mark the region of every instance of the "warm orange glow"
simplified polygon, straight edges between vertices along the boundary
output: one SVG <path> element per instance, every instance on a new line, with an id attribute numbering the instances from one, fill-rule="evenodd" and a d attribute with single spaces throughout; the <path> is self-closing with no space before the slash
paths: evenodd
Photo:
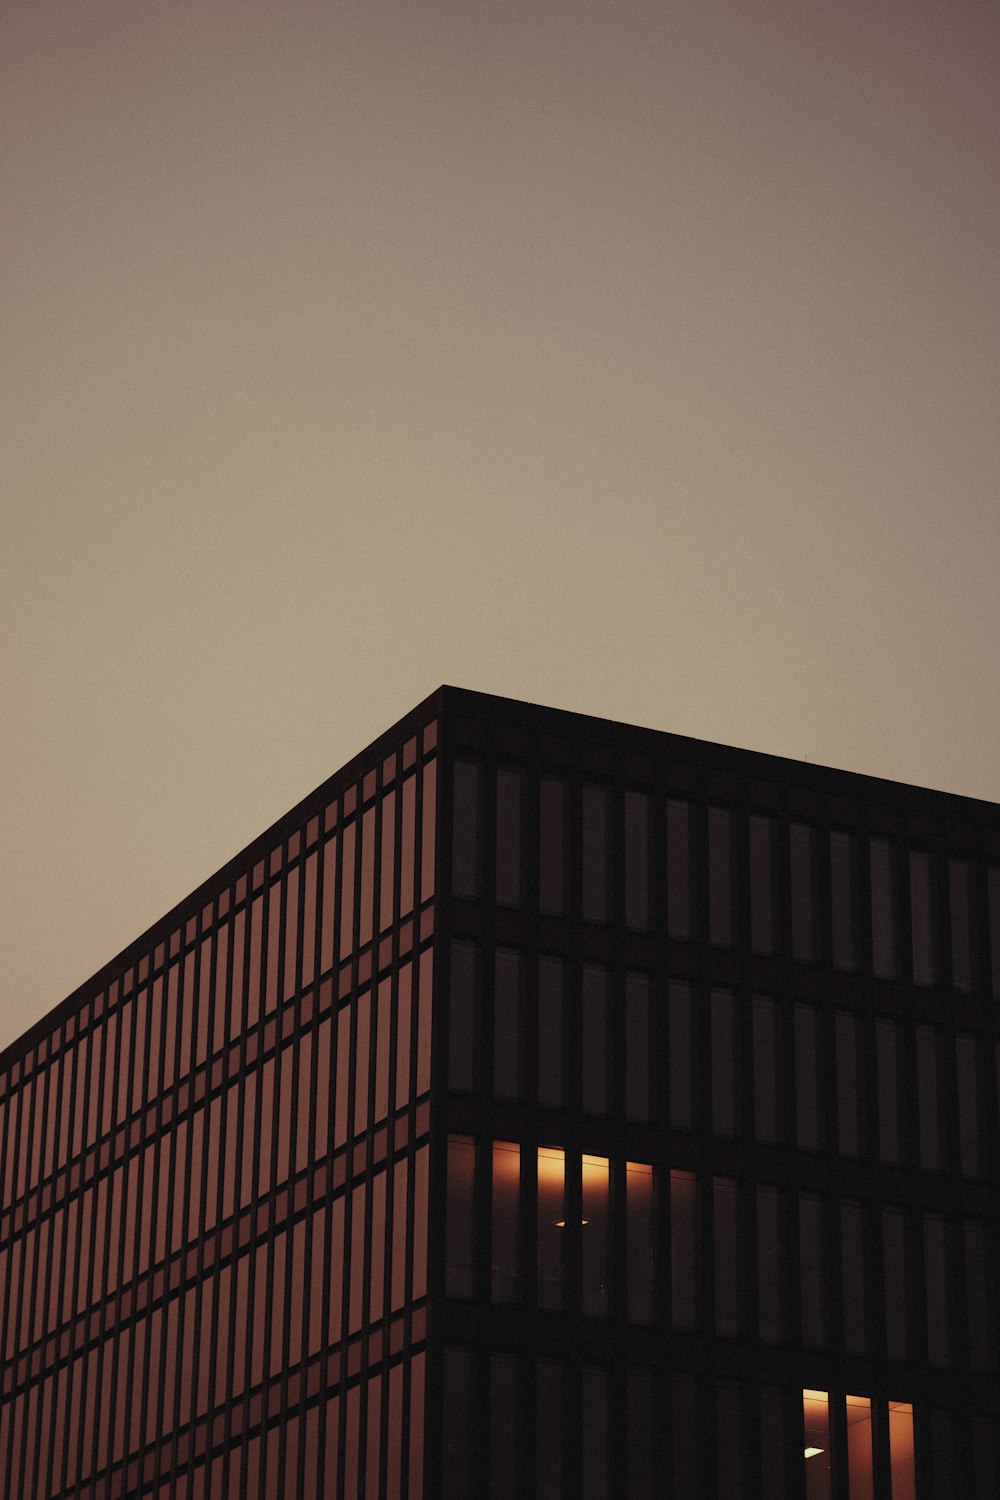
<path id="1" fill-rule="evenodd" d="M 808 1461 L 805 1471 L 806 1500 L 831 1500 L 832 1471 L 830 1449 L 829 1395 L 825 1390 L 803 1389 L 804 1459 Z"/>
<path id="2" fill-rule="evenodd" d="M 889 1437 L 893 1500 L 915 1500 L 914 1437 L 912 1404 L 889 1401 Z"/>

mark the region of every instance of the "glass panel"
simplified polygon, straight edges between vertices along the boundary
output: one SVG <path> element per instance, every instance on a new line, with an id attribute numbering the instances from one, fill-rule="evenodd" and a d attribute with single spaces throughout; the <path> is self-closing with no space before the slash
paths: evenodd
<path id="1" fill-rule="evenodd" d="M 718 1500 L 741 1500 L 745 1493 L 744 1478 L 743 1429 L 740 1388 L 734 1381 L 719 1381 L 716 1388 L 716 1422 L 717 1490 Z"/>
<path id="2" fill-rule="evenodd" d="M 540 1307 L 561 1310 L 563 1297 L 563 1265 L 565 1229 L 564 1204 L 564 1183 L 565 1171 L 564 1152 L 560 1149 L 539 1147 L 537 1161 L 538 1303 Z"/>
<path id="3" fill-rule="evenodd" d="M 584 786 L 582 796 L 582 914 L 585 921 L 604 922 L 608 920 L 607 864 L 608 860 L 608 799 L 606 790 L 602 787 Z"/>
<path id="4" fill-rule="evenodd" d="M 913 1411 L 910 1403 L 889 1402 L 889 1434 L 892 1500 L 915 1500 L 916 1492 L 915 1481 Z"/>
<path id="5" fill-rule="evenodd" d="M 393 926 L 395 911 L 395 837 L 396 793 L 394 789 L 385 794 L 381 807 L 381 825 L 379 925 L 382 932 Z"/>
<path id="6" fill-rule="evenodd" d="M 777 1100 L 778 1053 L 777 1048 L 777 1010 L 774 1000 L 756 994 L 753 999 L 754 1117 L 754 1132 L 758 1143 L 775 1144 L 778 1139 Z"/>
<path id="7" fill-rule="evenodd" d="M 939 1214 L 924 1214 L 925 1307 L 926 1311 L 928 1359 L 933 1365 L 948 1365 L 951 1361 L 951 1346 L 949 1316 L 950 1283 L 948 1273 L 947 1229 L 944 1220 Z"/>
<path id="8" fill-rule="evenodd" d="M 873 967 L 877 977 L 894 977 L 897 971 L 893 867 L 893 849 L 884 839 L 870 839 L 870 869 Z"/>
<path id="9" fill-rule="evenodd" d="M 822 1144 L 820 1101 L 822 1097 L 820 1075 L 817 1014 L 812 1006 L 797 1004 L 794 1011 L 796 1094 L 796 1118 L 797 1144 L 801 1150 L 819 1150 Z"/>
<path id="10" fill-rule="evenodd" d="M 854 970 L 857 966 L 857 895 L 855 873 L 855 841 L 852 835 L 831 831 L 830 842 L 832 953 L 834 967 L 846 971 Z"/>
<path id="11" fill-rule="evenodd" d="M 976 1053 L 976 1044 L 972 1036 L 960 1035 L 956 1039 L 956 1066 L 960 1159 L 961 1173 L 966 1176 L 979 1176 L 981 1171 Z"/>
<path id="12" fill-rule="evenodd" d="M 738 1185 L 734 1180 L 716 1177 L 713 1182 L 713 1221 L 715 1294 L 715 1330 L 718 1337 L 735 1337 L 742 1331 L 740 1286 L 742 1258 L 740 1252 Z"/>
<path id="13" fill-rule="evenodd" d="M 735 1021 L 733 998 L 730 991 L 716 988 L 711 993 L 712 1105 L 713 1129 L 717 1134 L 731 1136 L 736 1130 Z"/>
<path id="14" fill-rule="evenodd" d="M 518 1235 L 520 1180 L 520 1146 L 516 1143 L 494 1141 L 492 1149 L 492 1217 L 491 1292 L 493 1302 L 513 1304 L 521 1300 L 520 1279 L 518 1273 Z"/>
<path id="15" fill-rule="evenodd" d="M 624 802 L 625 822 L 625 918 L 627 927 L 639 931 L 648 931 L 651 926 L 652 824 L 652 804 L 649 795 L 626 791 Z"/>
<path id="16" fill-rule="evenodd" d="M 774 819 L 752 814 L 749 818 L 750 897 L 750 917 L 751 947 L 755 953 L 773 954 L 775 947 L 774 896 Z"/>
<path id="17" fill-rule="evenodd" d="M 689 1129 L 693 1123 L 693 1051 L 691 986 L 684 981 L 671 981 L 668 989 L 669 1030 L 670 1124 L 676 1128 Z"/>
<path id="18" fill-rule="evenodd" d="M 608 1264 L 609 1218 L 609 1160 L 605 1158 L 585 1154 L 582 1158 L 582 1216 L 581 1231 L 582 1253 L 582 1306 L 584 1314 L 590 1316 L 606 1316 L 609 1308 Z"/>
<path id="19" fill-rule="evenodd" d="M 760 1401 L 761 1496 L 768 1500 L 785 1500 L 787 1468 L 785 1434 L 786 1416 L 784 1394 L 782 1390 L 766 1386 L 761 1388 Z"/>
<path id="20" fill-rule="evenodd" d="M 608 1101 L 608 1021 L 607 1000 L 608 974 L 603 966 L 584 964 L 582 978 L 582 1014 L 581 1037 L 582 1065 L 582 1107 L 585 1113 L 602 1114 L 607 1113 Z"/>
<path id="21" fill-rule="evenodd" d="M 732 821 L 728 809 L 708 808 L 709 905 L 709 941 L 718 946 L 731 946 L 734 940 L 734 901 L 733 878 Z"/>
<path id="22" fill-rule="evenodd" d="M 838 1133 L 839 1150 L 844 1155 L 857 1158 L 861 1153 L 861 1110 L 859 1054 L 860 1031 L 858 1019 L 854 1014 L 839 1010 L 836 1014 L 836 1038 Z"/>
<path id="23" fill-rule="evenodd" d="M 869 1398 L 847 1395 L 845 1400 L 848 1470 L 850 1500 L 874 1500 L 874 1474 L 873 1463 L 874 1453 L 871 1402 Z"/>
<path id="24" fill-rule="evenodd" d="M 473 1247 L 475 1180 L 475 1147 L 471 1137 L 450 1135 L 448 1139 L 447 1166 L 446 1296 L 466 1298 L 473 1296 Z"/>
<path id="25" fill-rule="evenodd" d="M 455 940 L 451 944 L 451 973 L 449 1019 L 449 1086 L 456 1091 L 473 1091 L 477 1084 L 476 1060 L 479 1012 L 478 957 L 476 944 Z"/>
<path id="26" fill-rule="evenodd" d="M 403 782 L 401 797 L 401 832 L 399 858 L 400 868 L 400 898 L 399 911 L 400 917 L 405 917 L 412 911 L 414 902 L 416 846 L 416 775 L 411 775 Z M 471 859 L 477 881 L 479 877 L 478 841 L 468 858 Z M 478 838 L 478 822 L 475 830 Z M 479 783 L 476 779 L 477 796 Z M 478 778 L 478 768 L 473 768 L 476 772 Z M 464 893 L 456 889 L 456 894 Z"/>
<path id="27" fill-rule="evenodd" d="M 940 1105 L 938 1085 L 937 1042 L 935 1033 L 927 1027 L 917 1028 L 916 1046 L 918 1097 L 918 1117 L 921 1165 L 925 1171 L 941 1171 L 941 1150 Z"/>
<path id="28" fill-rule="evenodd" d="M 653 1500 L 654 1444 L 652 1375 L 650 1370 L 642 1368 L 630 1368 L 628 1372 L 627 1395 L 627 1442 L 626 1447 L 628 1500 Z"/>
<path id="29" fill-rule="evenodd" d="M 606 1371 L 584 1366 L 581 1376 L 581 1493 L 583 1500 L 606 1500 L 609 1493 L 609 1401 L 608 1378 Z"/>
<path id="30" fill-rule="evenodd" d="M 972 934 L 972 885 L 970 867 L 967 861 L 951 858 L 948 863 L 952 961 L 952 978 L 954 987 L 959 990 L 969 991 L 974 988 L 974 976 Z"/>
<path id="31" fill-rule="evenodd" d="M 490 1362 L 490 1449 L 488 1470 L 489 1476 L 488 1500 L 508 1500 L 520 1493 L 519 1461 L 522 1425 L 518 1412 L 519 1372 L 516 1356 L 508 1354 L 492 1354 Z"/>
<path id="32" fill-rule="evenodd" d="M 444 1408 L 448 1419 L 443 1423 L 442 1494 L 445 1500 L 466 1500 L 471 1492 L 471 1395 L 473 1375 L 472 1358 L 468 1351 L 447 1346 L 444 1353 L 444 1377 L 443 1386 Z"/>
<path id="33" fill-rule="evenodd" d="M 906 1225 L 902 1210 L 886 1206 L 883 1210 L 883 1257 L 886 1345 L 886 1351 L 889 1359 L 904 1359 L 908 1357 L 907 1272 Z"/>
<path id="34" fill-rule="evenodd" d="M 896 1022 L 881 1019 L 876 1022 L 877 1101 L 878 1107 L 880 1156 L 885 1163 L 895 1164 L 900 1163 L 899 1064 Z"/>
<path id="35" fill-rule="evenodd" d="M 373 929 L 375 885 L 375 806 L 370 806 L 364 813 L 362 819 L 362 838 L 360 884 L 359 943 L 363 945 L 370 941 Z"/>
<path id="36" fill-rule="evenodd" d="M 518 1100 L 520 1093 L 519 1081 L 520 1057 L 520 954 L 514 950 L 498 948 L 495 953 L 494 978 L 494 1097 L 506 1100 Z"/>
<path id="37" fill-rule="evenodd" d="M 560 1107 L 563 1102 L 563 962 L 557 958 L 542 956 L 539 961 L 538 1013 L 538 1097 L 540 1106 Z"/>
<path id="38" fill-rule="evenodd" d="M 626 1115 L 629 1120 L 646 1121 L 652 1118 L 655 1071 L 655 1047 L 652 1026 L 651 984 L 647 975 L 631 971 L 626 974 L 626 1013 L 625 1018 L 626 1040 Z"/>
<path id="39" fill-rule="evenodd" d="M 826 1392 L 808 1389 L 803 1391 L 804 1462 L 806 1500 L 832 1500 L 832 1453 L 831 1446 L 828 1396 Z"/>
<path id="40" fill-rule="evenodd" d="M 758 1335 L 763 1342 L 780 1343 L 784 1337 L 783 1316 L 783 1294 L 785 1261 L 781 1221 L 781 1196 L 778 1188 L 761 1183 L 756 1188 L 757 1229 Z"/>
<path id="41" fill-rule="evenodd" d="M 933 985 L 936 978 L 936 950 L 935 907 L 932 882 L 933 873 L 930 856 L 925 852 L 911 851 L 909 857 L 913 978 L 918 985 Z"/>
<path id="42" fill-rule="evenodd" d="M 436 862 L 436 815 L 437 761 L 433 761 L 422 767 L 422 792 L 423 798 L 422 815 L 421 882 L 421 901 L 427 901 L 434 893 L 434 882 Z"/>
<path id="43" fill-rule="evenodd" d="M 697 1241 L 698 1221 L 698 1185 L 694 1174 L 673 1169 L 670 1173 L 671 1259 L 671 1294 L 673 1327 L 681 1329 L 693 1329 L 696 1325 L 696 1272 L 699 1256 Z"/>
<path id="44" fill-rule="evenodd" d="M 866 1352 L 866 1264 L 863 1207 L 859 1201 L 845 1200 L 841 1204 L 841 1249 L 843 1304 L 843 1330 L 845 1351 L 858 1354 Z"/>
<path id="45" fill-rule="evenodd" d="M 452 878 L 454 894 L 462 897 L 475 898 L 480 895 L 481 831 L 481 769 L 476 763 L 456 759 L 453 772 L 453 823 Z"/>
<path id="46" fill-rule="evenodd" d="M 496 900 L 501 905 L 517 907 L 522 904 L 523 821 L 523 777 L 520 771 L 500 767 L 497 772 L 496 880 Z"/>
<path id="47" fill-rule="evenodd" d="M 559 1365 L 546 1360 L 539 1360 L 536 1369 L 536 1500 L 562 1500 L 562 1371 Z"/>
<path id="48" fill-rule="evenodd" d="M 672 1382 L 673 1389 L 672 1412 L 672 1449 L 673 1495 L 679 1497 L 698 1496 L 702 1494 L 702 1478 L 699 1448 L 703 1417 L 700 1407 L 698 1386 L 690 1376 L 674 1375 Z"/>
<path id="49" fill-rule="evenodd" d="M 970 1364 L 974 1370 L 986 1370 L 992 1368 L 994 1361 L 992 1346 L 994 1321 L 988 1264 L 986 1230 L 984 1224 L 967 1220 L 964 1227 L 965 1251 L 965 1280 Z"/>
<path id="50" fill-rule="evenodd" d="M 566 784 L 560 780 L 542 777 L 540 784 L 540 803 L 539 836 L 540 845 L 539 894 L 540 910 L 545 913 L 560 914 L 566 912 Z"/>
<path id="51" fill-rule="evenodd" d="M 692 823 L 691 808 L 688 803 L 674 800 L 667 800 L 667 874 L 668 936 L 687 940 L 693 933 L 692 916 Z"/>
<path id="52" fill-rule="evenodd" d="M 416 1151 L 414 1159 L 414 1174 L 412 1244 L 412 1295 L 415 1300 L 426 1295 L 427 1286 L 428 1178 L 429 1148 L 425 1145 Z"/>
<path id="53" fill-rule="evenodd" d="M 627 1223 L 626 1227 L 627 1277 L 627 1316 L 631 1322 L 650 1323 L 653 1319 L 654 1279 L 654 1179 L 652 1165 L 626 1162 Z"/>
<path id="54" fill-rule="evenodd" d="M 816 831 L 808 825 L 792 823 L 789 834 L 792 951 L 794 960 L 805 962 L 813 961 L 817 957 L 816 930 Z"/>
<path id="55" fill-rule="evenodd" d="M 827 1341 L 824 1269 L 827 1262 L 822 1203 L 817 1195 L 805 1193 L 799 1193 L 799 1221 L 802 1342 L 808 1347 L 824 1347 Z"/>
<path id="56" fill-rule="evenodd" d="M 994 999 L 1000 999 L 1000 868 L 989 868 L 987 882 L 992 981 Z"/>

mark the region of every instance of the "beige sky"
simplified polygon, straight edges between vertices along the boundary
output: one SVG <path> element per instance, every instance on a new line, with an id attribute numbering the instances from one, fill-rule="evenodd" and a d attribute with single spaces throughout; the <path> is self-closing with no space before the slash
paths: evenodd
<path id="1" fill-rule="evenodd" d="M 998 800 L 997 563 L 1000 534 L 1000 14 L 992 0 L 503 0 L 0 0 L 0 634 L 2 697 L 2 1046 L 318 782 L 442 680 Z"/>

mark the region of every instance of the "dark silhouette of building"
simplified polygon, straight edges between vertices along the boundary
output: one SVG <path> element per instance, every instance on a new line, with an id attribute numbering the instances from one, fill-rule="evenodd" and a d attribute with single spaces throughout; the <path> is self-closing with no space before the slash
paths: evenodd
<path id="1" fill-rule="evenodd" d="M 318 789 L 0 1056 L 0 1492 L 7 1497 L 306 1500 L 604 1500 L 993 1500 L 998 1484 L 997 1191 L 1000 1169 L 1000 810 L 991 804 L 444 687 Z"/>

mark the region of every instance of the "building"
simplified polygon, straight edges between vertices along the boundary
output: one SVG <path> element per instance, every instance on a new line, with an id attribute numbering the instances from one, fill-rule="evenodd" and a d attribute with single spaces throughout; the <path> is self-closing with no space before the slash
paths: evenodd
<path id="1" fill-rule="evenodd" d="M 1000 809 L 986 803 L 444 687 L 313 793 L 0 1056 L 0 1470 L 8 1497 L 306 1500 L 629 1499 L 743 1500 L 981 1500 L 998 1495 L 997 1277 L 1000 1164 Z"/>

